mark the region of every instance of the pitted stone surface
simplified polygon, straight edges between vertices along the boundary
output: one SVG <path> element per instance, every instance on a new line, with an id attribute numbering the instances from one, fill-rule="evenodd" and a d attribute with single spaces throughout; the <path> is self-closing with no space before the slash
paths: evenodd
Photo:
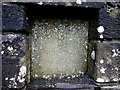
<path id="1" fill-rule="evenodd" d="M 24 86 L 27 79 L 26 77 L 27 73 L 28 59 L 28 45 L 27 40 L 28 40 L 26 36 L 26 35 L 11 33 L 2 33 L 4 34 L 0 36 L 2 39 L 2 52 L 1 50 L 2 58 L 2 79 L 3 87 L 14 88 L 22 88 Z"/>
<path id="2" fill-rule="evenodd" d="M 119 77 L 120 61 L 120 43 L 118 42 L 109 42 L 103 41 L 105 42 L 97 42 L 95 43 L 96 49 L 96 57 L 94 71 L 94 77 L 95 81 L 100 82 L 117 82 L 119 81 Z"/>
<path id="3" fill-rule="evenodd" d="M 19 48 L 24 47 L 25 49 L 24 45 L 27 47 L 26 44 L 25 44 L 22 43 L 23 46 L 13 42 L 17 42 L 21 40 L 17 39 L 11 39 L 15 37 L 12 37 L 17 35 L 15 34 L 11 33 L 13 34 L 9 34 L 9 36 L 5 35 L 3 35 L 3 38 L 8 37 L 8 38 L 2 40 L 4 41 L 4 45 L 2 45 L 4 50 L 1 51 L 1 52 L 3 59 L 3 84 L 8 87 L 11 88 L 20 88 L 24 86 L 24 83 L 20 83 L 26 80 L 23 78 L 26 74 L 26 62 L 25 62 L 27 57 L 23 54 L 27 54 L 23 51 L 19 51 Z M 96 65 L 94 69 L 95 77 L 94 77 L 96 81 L 101 82 L 117 82 L 119 79 L 119 64 L 120 52 L 120 46 L 119 42 L 97 42 L 95 49 L 92 49 L 92 52 L 90 52 L 91 60 L 92 58 L 94 63 L 94 59 L 96 63 L 94 64 Z M 99 24 L 96 28 L 95 34 L 97 35 L 98 36 L 93 39 L 105 39 L 103 40 L 110 39 L 119 39 L 120 37 L 120 28 L 119 30 L 120 26 L 120 3 L 116 4 L 117 3 L 106 3 L 108 4 L 107 8 L 104 7 L 106 7 L 105 3 L 87 3 L 77 4 L 76 2 L 70 3 L 55 3 L 51 2 L 53 3 L 36 3 L 39 5 L 53 5 L 71 6 L 75 6 L 85 8 L 97 8 L 95 9 L 101 8 L 99 14 L 99 20 L 98 24 Z M 15 4 L 9 4 L 4 3 L 3 6 L 3 30 L 5 31 L 21 30 L 26 28 L 26 19 L 24 11 L 22 8 Z M 82 77 L 78 78 L 79 74 L 68 76 L 64 77 L 64 74 L 60 74 L 62 75 L 56 80 L 63 80 L 65 82 L 70 81 L 72 79 L 79 82 Z M 55 87 L 49 83 L 46 86 L 46 81 L 49 77 L 50 82 L 51 80 L 51 79 L 49 75 L 43 75 L 41 79 L 40 80 L 42 84 L 41 85 L 45 83 L 46 87 Z M 112 88 L 110 86 L 104 86 L 106 87 L 101 87 L 104 89 Z M 113 86 L 114 90 L 115 89 L 120 86 Z M 36 77 L 38 77 L 37 73 L 33 75 Z M 52 74 L 55 78 L 56 79 L 56 74 Z M 91 35 L 92 35 L 95 33 L 93 31 Z M 21 75 L 21 77 L 20 77 L 16 75 Z M 97 28 L 100 28 L 98 31 L 97 30 Z M 100 27 L 103 27 L 102 30 Z M 93 64 L 90 65 L 94 66 Z M 52 14 L 54 14 L 53 11 Z M 19 36 L 18 34 L 17 38 Z M 18 50 L 18 52 L 15 51 Z M 40 14 L 41 16 L 41 11 Z"/>
<path id="4" fill-rule="evenodd" d="M 101 33 L 97 32 L 97 37 L 95 38 L 100 39 L 116 39 L 120 38 L 120 34 L 119 36 L 120 32 L 120 16 L 119 12 L 120 14 L 120 9 L 117 7 L 117 4 L 115 4 L 116 6 L 115 5 L 114 7 L 114 2 L 112 7 L 111 4 L 106 5 L 106 8 L 104 8 L 99 11 L 99 15 L 98 26 L 97 28 L 101 26 L 104 27 L 104 31 Z"/>
<path id="5" fill-rule="evenodd" d="M 61 74 L 59 73 L 67 74 L 84 73 L 86 72 L 87 60 L 87 49 L 88 31 L 88 21 L 84 20 L 74 19 L 66 20 L 68 19 L 63 20 L 55 19 L 43 19 L 38 21 L 36 21 L 34 26 L 32 29 L 32 46 L 32 76 L 35 77 L 41 77 L 39 76 L 46 74 L 44 75 L 50 74 L 50 76 L 54 74 Z"/>
<path id="6" fill-rule="evenodd" d="M 2 3 L 2 30 L 5 31 L 21 30 L 25 30 L 26 29 L 27 31 L 27 25 L 26 14 L 22 7 L 19 6 L 15 4 L 6 3 Z"/>

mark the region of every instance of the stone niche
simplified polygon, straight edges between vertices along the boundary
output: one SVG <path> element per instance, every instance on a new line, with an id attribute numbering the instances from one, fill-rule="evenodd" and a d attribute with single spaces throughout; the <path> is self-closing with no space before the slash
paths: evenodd
<path id="1" fill-rule="evenodd" d="M 79 9 L 80 8 L 72 7 L 64 7 L 50 6 L 46 7 L 42 6 L 40 7 L 39 8 L 40 12 L 34 12 L 34 16 L 30 17 L 32 18 L 31 23 L 32 24 L 30 37 L 31 41 L 30 43 L 31 51 L 31 77 L 36 78 L 42 78 L 49 79 L 52 77 L 57 77 L 60 79 L 65 77 L 74 75 L 85 74 L 87 71 L 87 65 L 88 59 L 87 61 L 88 44 L 89 38 L 88 40 L 89 35 L 89 31 L 90 27 L 89 26 L 91 19 L 92 15 L 88 15 L 89 11 L 89 9 L 85 9 L 86 10 L 88 11 L 84 12 L 84 9 Z M 46 12 L 50 10 L 51 11 L 50 13 Z M 65 11 L 65 13 L 62 12 Z M 59 11 L 62 10 L 64 11 Z"/>
<path id="2" fill-rule="evenodd" d="M 74 20 L 68 19 L 70 20 L 64 19 L 63 20 L 57 19 L 43 19 L 39 20 L 36 20 L 34 24 L 36 25 L 32 28 L 33 32 L 31 38 L 32 36 L 32 69 L 33 69 L 32 73 L 35 75 L 41 76 L 40 75 L 40 74 L 44 74 L 47 75 L 47 74 L 51 75 L 55 73 L 56 74 L 61 74 L 59 73 L 68 74 L 80 73 L 84 73 L 86 72 L 87 56 L 87 51 L 88 33 L 88 21 L 78 19 Z"/>

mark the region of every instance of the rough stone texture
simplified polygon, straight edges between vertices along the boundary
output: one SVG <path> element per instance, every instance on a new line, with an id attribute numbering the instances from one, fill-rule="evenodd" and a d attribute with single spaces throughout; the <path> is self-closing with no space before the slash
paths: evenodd
<path id="1" fill-rule="evenodd" d="M 97 34 L 98 34 L 96 38 L 99 39 L 116 39 L 120 38 L 120 10 L 117 6 L 118 3 L 107 3 L 109 4 L 105 6 L 107 7 L 101 9 L 99 12 L 99 14 L 98 27 L 101 26 L 105 27 L 104 28 L 104 31 L 100 33 L 101 32 L 97 32 Z"/>
<path id="2" fill-rule="evenodd" d="M 0 2 L 16 2 L 16 0 L 0 0 Z"/>
<path id="3" fill-rule="evenodd" d="M 50 2 L 52 3 L 48 2 L 43 2 L 43 5 L 61 5 L 70 6 L 74 6 L 86 8 L 100 8 L 104 7 L 105 3 L 103 2 L 93 2 L 95 3 L 91 2 L 92 3 L 87 2 L 83 2 L 80 4 L 79 4 L 75 2 Z"/>
<path id="4" fill-rule="evenodd" d="M 114 85 L 111 85 L 101 86 L 101 90 L 120 90 L 120 85 L 118 84 Z"/>
<path id="5" fill-rule="evenodd" d="M 48 79 L 40 78 L 31 80 L 31 83 L 28 85 L 27 90 L 29 90 L 36 89 L 34 90 L 41 88 L 55 88 L 53 89 L 60 87 L 58 88 L 65 88 L 66 84 L 68 84 L 68 87 L 67 88 L 71 87 L 72 89 L 72 85 L 73 85 L 78 88 L 78 87 L 83 89 L 84 88 L 85 88 L 84 84 L 85 85 L 89 85 L 87 86 L 85 87 L 87 88 L 89 88 L 98 87 L 94 85 L 92 81 L 87 75 L 79 74 L 73 74 L 75 75 L 70 76 L 72 75 L 64 76 L 59 79 L 60 78 L 56 76 L 52 76 L 54 77 Z M 77 85 L 80 84 L 82 85 Z M 62 86 L 63 84 L 63 87 Z"/>
<path id="6" fill-rule="evenodd" d="M 84 73 L 86 72 L 87 60 L 87 49 L 88 31 L 88 21 L 84 20 L 74 19 L 66 20 L 68 19 L 63 20 L 55 19 L 44 19 L 35 22 L 35 26 L 31 29 L 33 30 L 32 37 L 32 76 L 37 77 L 35 76 L 39 77 L 42 75 L 40 74 L 46 75 L 59 74 L 61 73 L 66 74 Z"/>
<path id="7" fill-rule="evenodd" d="M 2 38 L 2 52 L 1 50 L 2 58 L 2 83 L 3 87 L 12 88 L 20 88 L 24 87 L 25 83 L 27 80 L 27 74 L 28 58 L 28 45 L 27 40 L 28 40 L 26 36 L 26 35 L 21 34 L 9 33 L 3 33 L 3 34 L 0 38 Z"/>
<path id="8" fill-rule="evenodd" d="M 2 6 L 2 30 L 5 31 L 20 30 L 25 30 L 23 31 L 27 30 L 27 24 L 26 15 L 22 7 L 19 6 L 15 4 L 5 3 L 3 3 Z"/>
<path id="9" fill-rule="evenodd" d="M 120 8 L 120 3 L 110 3 L 110 2 L 105 5 L 105 3 L 88 3 L 86 2 L 81 4 L 77 4 L 76 2 L 71 3 L 67 2 L 63 3 L 58 3 L 60 2 L 55 3 L 51 2 L 52 3 L 38 3 L 34 4 L 36 8 L 36 6 L 44 5 L 67 6 L 74 6 L 78 7 L 87 8 L 86 15 L 89 15 L 89 13 L 93 13 L 93 16 L 95 13 L 96 18 L 90 19 L 92 20 L 94 24 L 90 24 L 90 36 L 91 36 L 95 37 L 91 39 L 104 39 L 102 40 L 111 39 L 120 39 Z M 90 74 L 91 74 L 95 73 L 93 78 L 99 82 L 118 82 L 119 78 L 119 68 L 120 60 L 119 62 L 120 54 L 120 43 L 118 42 L 96 42 L 96 46 L 88 46 L 91 47 L 89 54 L 88 59 L 92 59 L 88 61 L 90 70 Z M 22 61 L 23 60 L 23 61 L 28 57 L 22 55 L 26 53 L 19 51 L 21 52 L 17 52 L 23 54 L 18 55 L 15 50 L 12 50 L 12 47 L 8 47 L 7 45 L 11 45 L 16 47 L 19 44 L 11 44 L 11 39 L 13 38 L 7 38 L 7 42 L 6 39 L 2 40 L 6 43 L 6 48 L 2 48 L 6 51 L 5 52 L 1 51 L 2 56 L 4 61 L 3 64 L 3 85 L 9 87 L 16 88 L 20 88 L 24 86 L 24 83 L 21 84 L 19 81 L 17 81 L 21 66 L 18 65 L 18 62 Z M 4 3 L 3 6 L 3 30 L 6 31 L 21 30 L 26 29 L 27 24 L 26 23 L 26 19 L 24 11 L 21 7 L 15 4 L 8 4 Z M 66 83 L 84 83 L 91 84 L 91 80 L 89 80 L 90 78 L 82 76 L 82 77 L 78 74 L 67 76 L 64 77 L 64 74 L 61 74 L 59 78 L 55 76 L 57 75 L 56 74 L 52 74 L 54 78 L 49 78 L 49 75 L 43 75 L 42 78 L 38 78 L 31 84 L 27 86 L 29 86 L 28 90 L 30 90 L 30 86 L 31 87 L 33 88 L 31 90 L 42 87 L 45 88 L 53 88 L 55 84 L 54 83 L 65 83 L 65 86 L 62 84 L 58 84 L 64 86 L 62 87 L 66 87 Z M 119 90 L 119 85 L 116 85 L 110 86 L 111 83 L 107 83 L 109 84 L 105 86 L 100 86 L 102 90 L 107 89 L 115 90 Z M 96 20 L 97 18 L 96 11 L 91 12 L 89 8 L 91 8 L 94 10 L 98 10 L 99 16 L 98 25 L 96 28 Z M 97 32 L 97 28 L 100 26 L 103 26 L 105 31 L 101 33 Z M 31 6 L 27 5 L 25 6 L 30 7 L 29 9 L 31 13 L 26 12 L 34 16 L 31 11 L 33 8 L 33 4 L 32 2 Z M 73 85 L 76 87 L 80 87 L 76 84 L 69 84 L 68 87 L 70 87 Z M 57 15 L 53 12 L 56 12 L 56 10 L 51 11 L 52 15 Z M 37 14 L 41 15 L 41 10 L 40 12 L 36 11 L 36 15 Z M 60 14 L 59 9 L 57 13 L 58 16 Z M 77 9 L 78 13 L 81 11 L 82 12 L 81 10 Z M 25 81 L 21 77 L 21 81 Z M 5 37 L 9 37 L 10 36 L 4 35 Z M 67 9 L 72 11 L 71 8 Z M 69 15 L 74 15 L 74 11 L 72 14 Z M 3 90 L 7 90 L 5 87 Z M 16 39 L 13 41 L 17 42 Z M 11 35 L 16 35 L 12 33 Z M 94 66 L 94 72 L 93 70 L 92 72 L 93 68 Z M 20 59 L 20 58 L 24 58 L 21 60 Z M 34 9 L 38 10 L 37 8 Z M 49 14 L 49 11 L 48 13 L 45 14 Z M 18 66 L 16 66 L 17 63 Z M 23 4 L 18 4 L 21 5 Z M 31 19 L 33 18 L 28 18 Z M 26 36 L 21 36 L 24 37 Z M 8 49 L 10 50 L 5 50 Z M 95 64 L 94 62 L 95 59 Z M 21 67 L 24 68 L 26 67 Z M 99 84 L 101 83 L 96 83 Z M 82 87 L 85 85 L 81 86 Z"/>
<path id="10" fill-rule="evenodd" d="M 95 56 L 96 52 L 95 54 L 96 49 L 95 51 L 95 46 L 93 41 L 91 41 L 89 42 L 88 51 L 89 51 L 88 54 L 88 69 L 87 73 L 89 76 L 89 77 L 93 78 L 93 73 L 95 73 L 94 70 L 95 62 L 94 64 L 95 58 L 96 54 Z"/>
<path id="11" fill-rule="evenodd" d="M 57 83 L 56 86 L 56 88 L 60 88 L 69 89 L 76 89 L 74 88 L 78 89 L 77 88 L 84 90 L 84 89 L 87 90 L 85 89 L 90 90 L 95 90 L 95 88 L 99 88 L 97 86 L 89 84 L 76 84 L 62 83 Z"/>
<path id="12" fill-rule="evenodd" d="M 120 42 L 111 41 L 107 42 L 106 41 L 102 42 L 96 42 L 95 45 L 96 50 L 95 53 L 96 54 L 94 71 L 94 80 L 97 82 L 102 82 L 100 83 L 105 82 L 118 82 L 119 80 L 120 63 Z"/>
<path id="13" fill-rule="evenodd" d="M 63 0 L 64 1 L 59 2 L 55 1 L 57 2 L 51 2 L 53 1 L 49 2 L 50 1 L 46 2 L 48 1 L 43 2 L 45 1 L 41 2 L 43 1 L 39 2 L 39 0 L 32 0 L 32 3 L 31 0 L 27 0 L 25 1 L 33 4 L 44 5 L 49 5 L 62 6 L 72 6 L 86 8 L 92 8 L 99 9 L 103 7 L 104 7 L 105 3 L 106 2 L 83 2 L 80 4 L 79 4 L 76 2 L 75 1 L 71 2 L 67 2 Z M 21 2 L 24 0 L 17 0 L 17 2 Z M 78 0 L 76 0 L 76 1 L 77 1 Z"/>

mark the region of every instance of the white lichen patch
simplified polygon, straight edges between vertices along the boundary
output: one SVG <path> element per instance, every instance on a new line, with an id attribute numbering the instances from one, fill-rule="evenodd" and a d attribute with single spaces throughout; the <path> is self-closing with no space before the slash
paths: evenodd
<path id="1" fill-rule="evenodd" d="M 8 49 L 10 51 L 14 50 L 13 49 L 13 47 L 12 46 L 8 46 L 7 50 Z"/>
<path id="2" fill-rule="evenodd" d="M 18 36 L 14 34 L 8 34 L 8 38 L 12 39 L 10 38 L 16 38 Z"/>
<path id="3" fill-rule="evenodd" d="M 73 75 L 72 74 L 72 78 L 75 78 L 77 76 Z"/>
<path id="4" fill-rule="evenodd" d="M 67 77 L 67 79 L 70 79 L 70 77 Z"/>
<path id="5" fill-rule="evenodd" d="M 15 78 L 10 78 L 9 80 L 15 81 Z"/>
<path id="6" fill-rule="evenodd" d="M 36 75 L 35 73 L 35 77 L 38 77 L 37 73 Z"/>
<path id="7" fill-rule="evenodd" d="M 114 69 L 118 71 L 119 70 L 118 67 L 114 67 L 116 68 Z"/>
<path id="8" fill-rule="evenodd" d="M 50 78 L 50 75 L 46 75 L 46 79 Z"/>
<path id="9" fill-rule="evenodd" d="M 92 51 L 91 56 L 91 57 L 94 61 L 95 57 L 95 51 Z"/>
<path id="10" fill-rule="evenodd" d="M 103 33 L 104 31 L 104 27 L 103 26 L 99 26 L 97 29 L 97 30 L 99 33 Z"/>
<path id="11" fill-rule="evenodd" d="M 120 90 L 119 87 L 120 89 L 120 86 L 119 85 L 111 86 L 107 86 L 109 85 L 105 86 L 102 86 L 103 90 L 116 90 Z M 108 88 L 109 88 L 110 89 L 108 89 Z"/>
<path id="12" fill-rule="evenodd" d="M 27 71 L 26 66 L 22 66 L 20 69 L 19 74 L 17 80 L 22 83 L 23 82 L 25 81 L 26 69 Z"/>
<path id="13" fill-rule="evenodd" d="M 14 54 L 17 56 L 20 54 L 16 53 Z"/>
<path id="14" fill-rule="evenodd" d="M 8 6 L 8 4 L 6 3 L 1 4 L 4 5 Z"/>
<path id="15" fill-rule="evenodd" d="M 100 63 L 103 64 L 104 62 L 103 58 L 102 60 L 101 58 Z"/>
<path id="16" fill-rule="evenodd" d="M 100 82 L 104 82 L 104 79 L 100 78 L 96 78 L 98 79 L 95 81 Z"/>
<path id="17" fill-rule="evenodd" d="M 76 75 L 77 79 L 79 76 L 80 75 Z"/>
<path id="18" fill-rule="evenodd" d="M 43 75 L 43 78 L 46 78 L 46 75 Z"/>
<path id="19" fill-rule="evenodd" d="M 19 75 L 25 76 L 26 74 L 26 66 L 22 66 L 20 69 Z"/>
<path id="20" fill-rule="evenodd" d="M 53 74 L 53 77 L 56 77 L 56 74 Z"/>
<path id="21" fill-rule="evenodd" d="M 5 80 L 8 80 L 8 77 L 6 77 Z"/>
<path id="22" fill-rule="evenodd" d="M 118 81 L 119 79 L 118 78 L 114 78 L 113 81 Z"/>
<path id="23" fill-rule="evenodd" d="M 4 51 L 1 51 L 1 54 L 4 54 Z"/>
<path id="24" fill-rule="evenodd" d="M 82 0 L 77 0 L 76 3 L 78 4 L 82 4 Z"/>
<path id="25" fill-rule="evenodd" d="M 8 85 L 9 88 L 13 87 L 11 86 L 13 85 Z"/>
<path id="26" fill-rule="evenodd" d="M 101 33 L 100 37 L 102 40 L 104 38 L 102 34 Z"/>
<path id="27" fill-rule="evenodd" d="M 9 88 L 17 88 L 16 75 L 15 76 L 15 77 L 9 79 Z"/>
<path id="28" fill-rule="evenodd" d="M 36 4 L 42 5 L 43 3 L 44 2 L 40 2 Z"/>
<path id="29" fill-rule="evenodd" d="M 19 75 L 17 80 L 21 83 L 23 83 L 25 80 L 26 79 L 22 77 L 22 79 Z"/>
<path id="30" fill-rule="evenodd" d="M 104 82 L 110 82 L 110 78 L 106 76 L 103 76 L 100 78 L 104 79 Z"/>
<path id="31" fill-rule="evenodd" d="M 106 70 L 107 69 L 102 67 L 100 70 L 101 73 L 105 73 Z"/>
<path id="32" fill-rule="evenodd" d="M 120 56 L 120 51 L 118 49 L 114 49 L 112 50 L 113 54 L 112 57 L 115 57 Z"/>

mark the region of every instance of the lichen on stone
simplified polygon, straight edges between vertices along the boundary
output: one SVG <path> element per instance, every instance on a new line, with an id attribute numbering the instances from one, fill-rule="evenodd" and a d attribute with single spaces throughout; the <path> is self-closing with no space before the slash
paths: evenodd
<path id="1" fill-rule="evenodd" d="M 52 76 L 54 73 L 57 74 L 63 73 L 64 74 L 74 74 L 79 72 L 84 73 L 86 72 L 87 62 L 87 51 L 88 33 L 88 21 L 84 20 L 74 19 L 76 20 L 70 19 L 61 20 L 59 19 L 41 19 L 39 20 L 35 20 L 34 25 L 32 29 L 31 39 L 32 43 L 31 45 L 32 51 L 32 59 L 31 64 L 32 62 L 32 68 L 31 73 L 33 77 L 37 76 L 39 77 L 42 75 L 48 75 Z"/>

